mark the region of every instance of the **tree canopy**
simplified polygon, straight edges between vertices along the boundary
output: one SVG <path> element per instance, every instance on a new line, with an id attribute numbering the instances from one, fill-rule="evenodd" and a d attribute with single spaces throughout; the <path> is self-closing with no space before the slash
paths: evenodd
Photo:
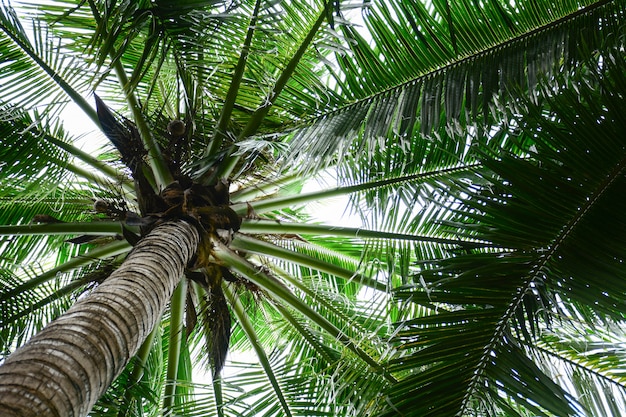
<path id="1" fill-rule="evenodd" d="M 207 415 L 278 416 L 447 416 L 622 415 L 626 409 L 624 314 L 626 310 L 626 196 L 626 115 L 625 4 L 618 0 L 485 1 L 319 0 L 224 0 L 78 1 L 3 3 L 0 7 L 0 345 L 5 357 L 105 280 L 153 225 L 165 218 L 210 219 L 199 225 L 220 237 L 213 246 L 201 246 L 161 320 L 131 362 L 92 409 L 92 416 Z M 307 204 L 345 196 L 361 227 L 316 219 Z M 93 121 L 93 132 L 80 138 L 67 129 L 67 104 L 79 109 L 68 117 Z M 320 176 L 333 181 L 309 193 L 302 188 Z"/>

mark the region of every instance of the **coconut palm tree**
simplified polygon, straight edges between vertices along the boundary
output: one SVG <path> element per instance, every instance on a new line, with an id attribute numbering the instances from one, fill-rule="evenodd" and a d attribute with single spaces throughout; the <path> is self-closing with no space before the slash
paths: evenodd
<path id="1" fill-rule="evenodd" d="M 4 358 L 0 367 L 0 410 L 3 415 L 267 415 L 394 415 L 437 416 L 620 415 L 626 407 L 623 345 L 626 284 L 624 208 L 626 62 L 624 58 L 624 3 L 617 1 L 484 2 L 328 1 L 62 1 L 0 6 L 0 141 L 0 249 L 0 341 Z M 360 219 L 360 227 L 343 226 L 340 212 L 321 222 L 310 205 L 338 196 L 350 198 L 351 215 Z M 81 117 L 99 132 L 76 138 L 65 125 Z M 306 190 L 320 176 L 330 184 Z"/>

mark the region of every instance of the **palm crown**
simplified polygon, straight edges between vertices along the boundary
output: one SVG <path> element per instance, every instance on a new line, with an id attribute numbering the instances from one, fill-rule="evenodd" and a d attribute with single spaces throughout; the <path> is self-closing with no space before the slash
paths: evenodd
<path id="1" fill-rule="evenodd" d="M 624 200 L 626 63 L 624 59 L 624 5 L 617 1 L 486 2 L 324 1 L 175 1 L 101 2 L 95 0 L 0 7 L 1 148 L 0 152 L 1 344 L 6 356 L 77 301 L 86 298 L 163 224 L 184 220 L 199 230 L 199 242 L 163 316 L 91 411 L 91 415 L 416 415 L 618 415 L 625 407 L 622 340 L 626 289 Z M 93 154 L 81 151 L 58 117 L 70 101 L 110 140 Z M 305 205 L 334 196 L 347 196 L 364 226 L 358 229 L 313 221 Z M 303 185 L 324 171 L 337 175 L 336 185 L 303 194 Z M 191 376 L 200 365 L 212 370 L 210 384 L 201 384 Z"/>

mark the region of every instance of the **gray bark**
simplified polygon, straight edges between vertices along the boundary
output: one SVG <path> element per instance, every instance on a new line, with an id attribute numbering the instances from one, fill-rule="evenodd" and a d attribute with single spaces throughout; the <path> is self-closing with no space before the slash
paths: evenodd
<path id="1" fill-rule="evenodd" d="M 158 321 L 183 273 L 185 266 L 197 249 L 199 235 L 195 227 L 184 221 L 166 223 L 154 229 L 132 251 L 120 268 L 91 293 L 79 301 L 63 315 L 49 324 L 26 344 L 14 352 L 0 367 L 0 416 L 7 417 L 46 416 L 70 417 L 87 415 L 97 400 L 124 368 Z"/>

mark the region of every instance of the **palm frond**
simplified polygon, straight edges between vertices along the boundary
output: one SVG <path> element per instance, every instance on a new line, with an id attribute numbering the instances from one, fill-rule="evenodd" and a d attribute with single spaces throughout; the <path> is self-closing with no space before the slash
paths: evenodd
<path id="1" fill-rule="evenodd" d="M 558 325 L 546 330 L 538 343 L 533 346 L 522 346 L 528 351 L 528 355 L 549 375 L 557 375 L 557 380 L 560 385 L 570 387 L 572 393 L 578 400 L 589 415 L 605 415 L 619 414 L 624 408 L 624 393 L 626 386 L 624 377 L 620 371 L 623 367 L 624 355 L 623 346 L 614 343 L 622 337 L 623 331 L 621 324 L 608 322 L 601 322 L 588 334 L 584 334 L 572 328 L 570 324 L 561 321 Z"/>
<path id="2" fill-rule="evenodd" d="M 53 268 L 46 264 L 33 261 L 16 264 L 3 258 L 2 292 L 0 292 L 1 318 L 0 323 L 3 334 L 1 340 L 3 352 L 11 351 L 68 308 L 80 294 L 90 289 L 96 283 L 103 281 L 111 271 L 109 262 L 102 263 L 101 259 L 111 259 L 128 251 L 130 247 L 126 242 L 116 241 L 110 244 L 85 252 L 58 250 L 59 261 L 75 256 Z M 47 252 L 35 246 L 33 250 L 43 254 Z"/>
<path id="3" fill-rule="evenodd" d="M 618 32 L 624 9 L 620 2 L 600 1 L 582 5 L 577 2 L 561 2 L 553 5 L 554 20 L 548 20 L 527 5 L 513 11 L 509 4 L 493 1 L 483 5 L 462 3 L 451 5 L 447 2 L 435 3 L 429 8 L 419 3 L 392 2 L 388 4 L 399 17 L 394 17 L 387 7 L 372 7 L 367 9 L 365 20 L 372 38 L 372 46 L 353 28 L 346 28 L 346 37 L 351 40 L 351 51 L 337 56 L 345 75 L 344 90 L 354 95 L 354 101 L 296 128 L 290 140 L 292 147 L 287 159 L 308 169 L 319 163 L 328 164 L 348 155 L 361 155 L 370 161 L 380 148 L 395 146 L 402 150 L 394 162 L 396 167 L 420 165 L 430 154 L 429 140 L 412 140 L 417 135 L 430 135 L 434 130 L 438 135 L 459 133 L 463 126 L 472 125 L 486 132 L 495 121 L 491 119 L 491 112 L 515 108 L 517 90 L 523 90 L 526 97 L 534 97 L 538 78 L 570 70 L 587 58 L 578 46 L 587 45 L 586 51 L 591 51 L 600 46 L 607 34 Z M 451 156 L 465 160 L 464 143 Z M 404 50 L 411 57 L 394 57 L 395 51 Z"/>
<path id="4" fill-rule="evenodd" d="M 621 414 L 626 396 L 621 339 L 626 302 L 623 270 L 626 153 L 623 109 L 626 84 L 623 37 L 623 1 L 556 0 L 545 3 L 502 1 L 363 2 L 315 0 L 273 1 L 173 0 L 138 1 L 64 0 L 0 8 L 0 84 L 7 89 L 0 108 L 0 280 L 0 348 L 4 356 L 97 285 L 132 247 L 123 241 L 78 246 L 66 241 L 68 233 L 116 235 L 121 219 L 94 210 L 93 200 L 148 210 L 141 203 L 143 179 L 155 196 L 172 181 L 211 183 L 197 194 L 222 187 L 219 209 L 240 217 L 217 227 L 236 228 L 203 246 L 204 273 L 219 269 L 207 291 L 186 278 L 134 364 L 129 365 L 94 409 L 92 415 L 315 415 L 500 416 Z M 69 96 L 104 130 L 123 125 L 135 135 L 137 152 L 111 152 L 106 163 L 73 147 L 76 140 L 53 121 Z M 351 197 L 352 211 L 362 217 L 360 229 L 312 223 L 305 205 L 335 196 Z M 96 91 L 113 110 L 102 121 L 80 94 Z M 325 170 L 337 183 L 314 192 L 301 192 L 313 173 Z M 194 383 L 193 366 L 207 364 L 224 370 L 207 385 Z M 29 225 L 32 219 L 68 223 Z M 168 127 L 173 121 L 184 127 L 175 134 Z M 177 217 L 173 210 L 153 218 Z M 357 25 L 350 13 L 361 12 Z"/>
<path id="5" fill-rule="evenodd" d="M 548 389 L 549 396 L 543 397 L 537 392 L 551 384 L 552 377 L 543 374 L 530 359 L 520 354 L 518 344 L 536 339 L 542 323 L 551 323 L 548 311 L 561 312 L 561 318 L 573 314 L 594 327 L 597 319 L 588 312 L 595 311 L 601 318 L 620 320 L 624 303 L 623 272 L 617 265 L 623 251 L 620 235 L 623 225 L 618 216 L 624 204 L 620 191 L 624 167 L 621 91 L 626 87 L 623 71 L 625 63 L 618 47 L 608 47 L 574 74 L 545 81 L 541 96 L 534 102 L 527 100 L 524 115 L 516 119 L 516 143 L 525 144 L 523 156 L 499 147 L 477 147 L 478 154 L 489 171 L 478 171 L 453 187 L 436 190 L 455 216 L 438 221 L 436 227 L 445 232 L 496 244 L 499 248 L 491 248 L 422 262 L 415 277 L 416 282 L 396 291 L 400 299 L 435 307 L 428 315 L 399 322 L 398 348 L 406 352 L 390 362 L 391 369 L 399 372 L 420 371 L 400 383 L 398 390 L 392 390 L 387 414 L 410 409 L 403 399 L 407 394 L 441 399 L 440 403 L 417 410 L 416 415 L 450 415 L 465 411 L 474 397 L 496 398 L 504 393 L 524 408 L 553 415 L 580 415 L 583 409 L 566 387 Z M 493 386 L 486 395 L 484 387 Z"/>
<path id="6" fill-rule="evenodd" d="M 88 80 L 86 67 L 74 58 L 50 33 L 35 22 L 30 29 L 33 31 L 32 41 L 14 9 L 9 5 L 4 4 L 0 9 L 0 52 L 5 63 L 0 70 L 0 77 L 3 83 L 3 101 L 13 103 L 24 109 L 30 110 L 38 108 L 41 113 L 53 116 L 64 107 L 67 96 L 81 108 L 91 120 L 96 120 L 95 113 L 78 91 L 86 87 Z M 45 109 L 40 107 L 46 101 Z"/>

